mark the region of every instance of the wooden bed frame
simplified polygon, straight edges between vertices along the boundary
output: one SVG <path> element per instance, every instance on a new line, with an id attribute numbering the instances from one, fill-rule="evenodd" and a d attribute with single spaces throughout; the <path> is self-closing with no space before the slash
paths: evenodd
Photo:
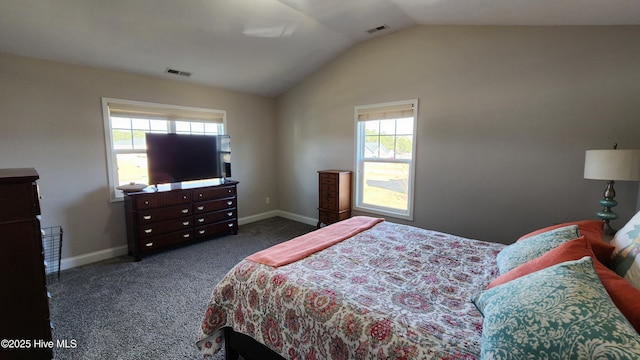
<path id="1" fill-rule="evenodd" d="M 225 327 L 224 330 L 225 352 L 225 360 L 238 360 L 239 356 L 246 360 L 286 360 L 275 352 L 249 336 L 236 332 L 231 327 Z"/>

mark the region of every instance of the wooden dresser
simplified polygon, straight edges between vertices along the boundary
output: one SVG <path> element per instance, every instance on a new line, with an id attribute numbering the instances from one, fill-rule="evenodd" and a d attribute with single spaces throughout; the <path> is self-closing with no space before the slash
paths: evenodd
<path id="1" fill-rule="evenodd" d="M 228 181 L 220 185 L 173 188 L 169 187 L 156 190 L 129 193 L 125 193 L 125 208 L 129 253 L 134 256 L 136 261 L 140 261 L 145 254 L 171 246 L 204 239 L 226 234 L 237 234 L 238 229 L 237 208 L 237 181 Z"/>
<path id="2" fill-rule="evenodd" d="M 40 214 L 39 194 L 36 181 L 40 177 L 34 168 L 24 169 L 0 169 L 0 235 L 0 283 L 2 287 L 2 296 L 0 296 L 0 338 L 4 342 L 0 352 L 0 359 L 52 359 L 52 339 L 42 240 L 42 232 L 39 218 Z"/>
<path id="3" fill-rule="evenodd" d="M 318 171 L 319 177 L 319 220 L 317 224 L 318 229 L 323 224 L 328 225 L 351 217 L 351 171 L 333 170 Z"/>

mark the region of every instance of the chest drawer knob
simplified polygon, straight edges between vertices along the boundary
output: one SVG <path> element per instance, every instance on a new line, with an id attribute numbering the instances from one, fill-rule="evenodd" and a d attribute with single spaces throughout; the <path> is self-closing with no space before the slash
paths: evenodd
<path id="1" fill-rule="evenodd" d="M 148 248 L 149 247 L 153 246 L 153 242 L 150 242 L 145 244 Z"/>
<path id="2" fill-rule="evenodd" d="M 206 220 L 204 218 L 200 218 L 196 220 L 200 223 L 202 223 Z"/>
<path id="3" fill-rule="evenodd" d="M 143 231 L 147 234 L 149 234 L 154 230 L 152 229 L 146 229 Z"/>
<path id="4" fill-rule="evenodd" d="M 181 212 L 185 214 L 189 212 L 189 210 L 187 209 L 182 209 Z"/>
<path id="5" fill-rule="evenodd" d="M 205 234 L 205 230 L 199 230 L 199 233 L 200 235 Z"/>
<path id="6" fill-rule="evenodd" d="M 184 226 L 187 226 L 191 223 L 188 221 L 186 221 L 182 223 Z"/>
<path id="7" fill-rule="evenodd" d="M 233 228 L 234 226 L 234 224 L 233 223 L 229 223 L 228 226 L 229 228 Z"/>
<path id="8" fill-rule="evenodd" d="M 227 201 L 227 205 L 231 206 L 233 203 L 233 201 Z"/>
<path id="9" fill-rule="evenodd" d="M 196 208 L 200 211 L 202 211 L 204 208 L 204 206 L 199 206 Z"/>
<path id="10" fill-rule="evenodd" d="M 184 233 L 183 238 L 189 238 L 190 236 L 190 234 L 185 234 Z"/>
<path id="11" fill-rule="evenodd" d="M 153 217 L 150 215 L 146 215 L 142 217 L 144 218 L 142 219 L 147 220 L 149 220 Z"/>
<path id="12" fill-rule="evenodd" d="M 227 213 L 228 217 L 232 217 L 233 216 L 233 212 L 229 212 Z"/>

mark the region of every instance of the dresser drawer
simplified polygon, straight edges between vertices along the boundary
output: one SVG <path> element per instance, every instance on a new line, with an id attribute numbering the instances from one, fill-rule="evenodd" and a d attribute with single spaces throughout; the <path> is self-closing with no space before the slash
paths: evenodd
<path id="1" fill-rule="evenodd" d="M 181 205 L 164 208 L 145 210 L 139 211 L 137 215 L 140 226 L 145 226 L 145 224 L 166 220 L 179 218 L 191 215 L 191 204 L 184 204 L 186 205 Z"/>
<path id="2" fill-rule="evenodd" d="M 320 210 L 319 213 L 319 221 L 322 223 L 326 224 L 330 224 L 350 218 L 351 214 L 351 212 L 350 211 L 342 212 L 328 212 Z"/>
<path id="3" fill-rule="evenodd" d="M 143 239 L 140 239 L 140 248 L 142 252 L 145 252 L 161 248 L 170 245 L 188 241 L 193 238 L 192 228 L 188 230 L 186 230 L 167 234 Z"/>
<path id="4" fill-rule="evenodd" d="M 157 222 L 145 224 L 141 224 L 139 228 L 139 238 L 147 238 L 172 232 L 176 231 L 183 230 L 191 229 L 193 225 L 193 217 L 189 216 L 188 217 L 160 222 Z"/>
<path id="5" fill-rule="evenodd" d="M 321 193 L 330 192 L 334 193 L 334 197 L 338 189 L 336 184 L 321 184 L 320 187 L 320 191 Z"/>
<path id="6" fill-rule="evenodd" d="M 136 195 L 132 203 L 133 208 L 140 210 L 180 204 L 189 204 L 192 200 L 192 193 L 189 191 L 174 191 L 176 192 L 156 193 L 152 193 L 141 195 Z"/>
<path id="7" fill-rule="evenodd" d="M 215 200 L 197 203 L 193 204 L 193 213 L 198 214 L 220 210 L 225 209 L 235 208 L 237 200 L 236 198 L 227 198 L 229 199 Z"/>
<path id="8" fill-rule="evenodd" d="M 322 185 L 336 185 L 338 181 L 337 180 L 337 176 L 338 175 L 334 174 L 321 173 L 319 178 L 321 186 Z"/>
<path id="9" fill-rule="evenodd" d="M 199 189 L 193 191 L 193 200 L 197 202 L 198 201 L 203 201 L 217 199 L 232 197 L 236 196 L 236 186 L 230 186 L 228 187 L 217 188 L 211 189 Z"/>
<path id="10" fill-rule="evenodd" d="M 237 232 L 237 222 L 235 219 L 229 221 L 221 222 L 195 228 L 194 232 L 194 236 L 197 238 L 205 237 L 222 233 L 228 231 Z"/>
<path id="11" fill-rule="evenodd" d="M 237 214 L 235 209 L 231 209 L 225 210 L 201 214 L 194 215 L 194 226 L 200 226 L 222 221 L 225 221 L 237 218 Z"/>
<path id="12" fill-rule="evenodd" d="M 321 194 L 319 207 L 324 209 L 331 210 L 337 210 L 338 208 L 338 197 L 337 197 L 335 192 L 326 192 Z"/>
<path id="13" fill-rule="evenodd" d="M 0 214 L 0 218 L 2 222 L 29 220 L 40 214 L 39 201 L 36 185 L 31 183 L 21 183 L 19 184 L 4 184 L 0 190 Z"/>
<path id="14" fill-rule="evenodd" d="M 319 219 L 321 223 L 328 224 L 334 223 L 338 221 L 338 214 L 333 212 L 328 212 L 320 210 L 319 213 Z"/>

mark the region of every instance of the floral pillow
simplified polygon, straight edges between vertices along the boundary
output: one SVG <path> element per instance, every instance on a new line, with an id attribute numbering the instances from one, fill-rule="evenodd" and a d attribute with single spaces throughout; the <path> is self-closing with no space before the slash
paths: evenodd
<path id="1" fill-rule="evenodd" d="M 485 359 L 592 359 L 599 358 L 622 359 L 640 359 L 640 338 L 632 326 L 614 305 L 600 282 L 594 269 L 591 256 L 577 260 L 564 262 L 524 276 L 482 292 L 473 301 L 484 317 L 482 334 L 481 357 Z"/>
<path id="2" fill-rule="evenodd" d="M 566 242 L 580 237 L 577 225 L 570 225 L 541 233 L 516 242 L 504 248 L 497 256 L 496 260 L 500 274 L 504 274 L 514 268 L 531 260 L 539 257 L 549 251 Z"/>
<path id="3" fill-rule="evenodd" d="M 638 212 L 625 226 L 616 233 L 610 244 L 615 246 L 612 261 L 612 267 L 618 274 L 626 279 L 633 284 L 636 288 L 640 289 L 640 257 L 637 255 L 640 254 L 640 212 Z"/>

